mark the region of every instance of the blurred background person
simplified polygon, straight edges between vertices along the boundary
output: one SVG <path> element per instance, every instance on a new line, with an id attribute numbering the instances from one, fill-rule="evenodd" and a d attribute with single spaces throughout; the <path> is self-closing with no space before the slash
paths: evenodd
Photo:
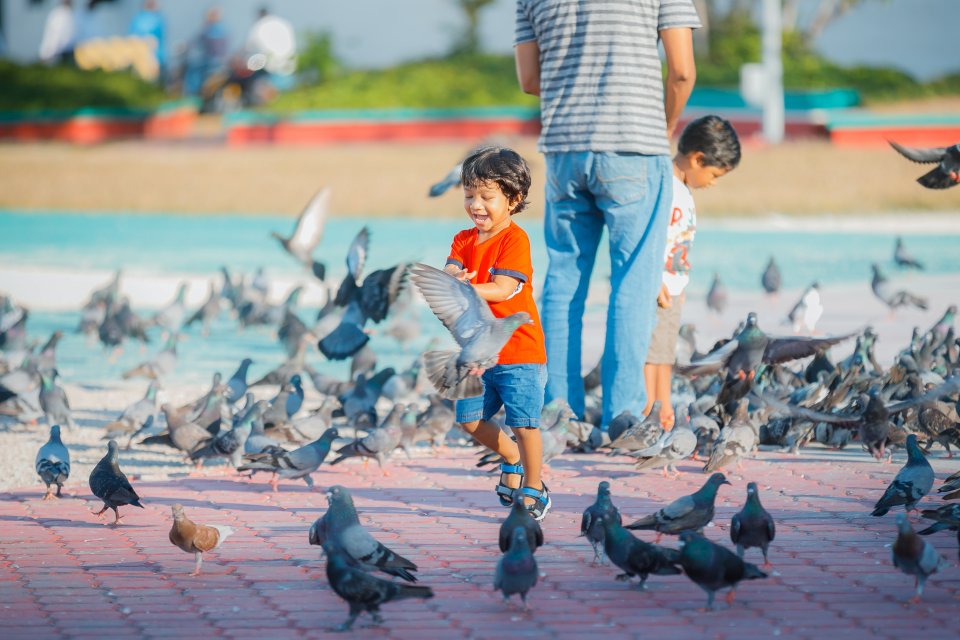
<path id="1" fill-rule="evenodd" d="M 76 33 L 76 24 L 71 0 L 61 0 L 61 2 L 51 10 L 46 19 L 39 49 L 40 60 L 46 63 L 71 63 L 73 58 L 73 51 Z"/>
<path id="2" fill-rule="evenodd" d="M 162 86 L 165 81 L 167 64 L 165 34 L 165 23 L 163 15 L 160 11 L 156 0 L 144 0 L 141 8 L 132 18 L 129 29 L 129 34 L 135 37 L 152 38 L 155 43 L 155 57 L 159 70 L 159 82 Z"/>
<path id="3" fill-rule="evenodd" d="M 258 13 L 258 18 L 252 26 L 247 36 L 245 47 L 248 54 L 252 56 L 261 55 L 263 67 L 269 75 L 272 83 L 279 91 L 293 87 L 294 73 L 296 66 L 296 40 L 293 26 L 288 20 L 270 13 L 267 7 L 262 7 Z M 251 59 L 248 65 L 254 68 L 259 65 L 259 61 L 255 62 Z"/>
<path id="4" fill-rule="evenodd" d="M 222 19 L 219 7 L 211 7 L 206 11 L 204 23 L 198 36 L 188 48 L 186 55 L 186 69 L 184 77 L 183 90 L 184 94 L 194 96 L 201 95 L 204 85 L 212 75 L 222 70 L 226 63 L 229 44 L 229 33 Z"/>

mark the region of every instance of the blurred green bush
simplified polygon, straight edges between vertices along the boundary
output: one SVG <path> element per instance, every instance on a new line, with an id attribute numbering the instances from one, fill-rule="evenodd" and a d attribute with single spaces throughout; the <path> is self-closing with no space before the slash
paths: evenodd
<path id="1" fill-rule="evenodd" d="M 82 108 L 113 108 L 152 109 L 167 99 L 160 88 L 143 80 L 129 72 L 83 71 L 69 66 L 20 65 L 7 61 L 0 61 L 0 110 L 9 112 L 66 111 Z"/>

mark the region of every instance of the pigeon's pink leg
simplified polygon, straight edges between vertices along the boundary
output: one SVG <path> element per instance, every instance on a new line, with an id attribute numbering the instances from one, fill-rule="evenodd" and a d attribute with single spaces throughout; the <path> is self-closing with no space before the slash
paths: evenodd
<path id="1" fill-rule="evenodd" d="M 736 589 L 731 589 L 727 594 L 725 598 L 726 602 L 731 605 L 733 604 L 735 597 L 736 593 Z"/>
<path id="2" fill-rule="evenodd" d="M 195 566 L 194 571 L 188 575 L 192 577 L 199 575 L 202 562 L 202 552 L 195 552 Z"/>
<path id="3" fill-rule="evenodd" d="M 93 514 L 97 516 L 102 519 L 105 512 L 108 508 L 107 506 L 103 506 L 105 507 L 98 512 L 90 512 Z"/>

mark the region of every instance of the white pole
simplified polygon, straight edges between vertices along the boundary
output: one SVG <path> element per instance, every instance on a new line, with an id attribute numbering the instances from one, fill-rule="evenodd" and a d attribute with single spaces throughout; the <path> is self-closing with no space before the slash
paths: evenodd
<path id="1" fill-rule="evenodd" d="M 783 82 L 782 51 L 782 29 L 781 0 L 763 0 L 762 23 L 762 63 L 765 73 L 765 94 L 763 102 L 762 128 L 765 139 L 771 144 L 777 144 L 783 141 L 785 124 Z"/>

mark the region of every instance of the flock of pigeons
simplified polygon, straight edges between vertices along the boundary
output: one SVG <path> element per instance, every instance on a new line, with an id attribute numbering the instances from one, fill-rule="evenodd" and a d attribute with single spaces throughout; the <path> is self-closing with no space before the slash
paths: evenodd
<path id="1" fill-rule="evenodd" d="M 238 473 L 269 473 L 274 492 L 282 480 L 301 479 L 313 488 L 312 473 L 325 463 L 334 465 L 350 458 L 374 459 L 384 474 L 396 449 L 409 454 L 419 442 L 442 446 L 455 423 L 451 400 L 476 393 L 477 378 L 471 373 L 492 363 L 511 333 L 529 317 L 494 318 L 470 286 L 430 266 L 406 263 L 364 274 L 370 232 L 364 227 L 346 251 L 347 274 L 309 326 L 298 308 L 299 287 L 279 306 L 268 301 L 265 274 L 236 279 L 224 268 L 223 282 L 196 311 L 185 308 L 185 286 L 168 306 L 148 318 L 136 314 L 120 290 L 121 274 L 89 297 L 77 329 L 113 351 L 129 340 L 148 342 L 159 332 L 164 345 L 155 355 L 122 375 L 149 379 L 146 393 L 103 427 L 108 451 L 89 475 L 90 490 L 120 523 L 120 506 L 142 506 L 140 497 L 118 465 L 121 447 L 164 446 L 179 452 L 190 466 L 219 458 Z M 726 339 L 699 353 L 691 326 L 682 330 L 673 392 L 676 420 L 671 429 L 660 424 L 658 406 L 646 418 L 623 412 L 603 431 L 599 429 L 599 366 L 583 378 L 588 397 L 586 416 L 576 416 L 563 402 L 547 404 L 542 418 L 545 462 L 565 453 L 598 452 L 635 459 L 637 469 L 661 469 L 665 477 L 680 462 L 705 458 L 704 472 L 712 474 L 700 490 L 624 527 L 607 482 L 600 482 L 596 502 L 583 513 L 581 532 L 594 547 L 596 563 L 606 557 L 623 572 L 617 579 L 683 574 L 706 591 L 711 609 L 716 591 L 729 589 L 728 602 L 740 581 L 767 578 L 763 569 L 742 559 L 746 548 L 760 548 L 766 566 L 776 524 L 761 504 L 756 483 L 748 484 L 746 503 L 731 523 L 730 534 L 736 553 L 702 535 L 713 516 L 717 489 L 728 482 L 722 472 L 765 445 L 795 451 L 813 441 L 838 450 L 855 442 L 882 461 L 894 447 L 906 448 L 907 462 L 873 508 L 876 517 L 902 505 L 909 512 L 932 490 L 936 478 L 925 456 L 934 445 L 960 448 L 960 344 L 953 327 L 956 306 L 950 306 L 930 329 L 917 329 L 889 368 L 880 367 L 873 352 L 877 336 L 869 329 L 834 337 L 768 336 L 754 312 Z M 76 429 L 65 390 L 57 384 L 56 347 L 63 335 L 58 330 L 38 349 L 27 337 L 28 310 L 5 297 L 0 300 L 0 413 L 24 422 L 42 415 L 50 426 L 49 441 L 38 450 L 34 467 L 47 488 L 44 499 L 58 498 L 70 472 L 70 454 L 60 431 Z M 366 610 L 378 622 L 380 605 L 401 598 L 430 598 L 433 591 L 416 583 L 416 565 L 384 546 L 362 527 L 346 487 L 328 488 L 329 510 L 309 529 L 309 543 L 323 547 L 330 586 L 351 607 L 345 630 Z M 204 336 L 226 307 L 242 326 L 273 326 L 288 360 L 259 379 L 247 382 L 251 359 L 244 359 L 226 381 L 217 372 L 208 392 L 186 405 L 158 404 L 158 392 L 176 368 L 179 336 L 199 322 Z M 418 335 L 418 320 L 397 321 L 408 302 L 412 282 L 452 336 L 458 349 L 420 353 L 406 370 L 378 369 L 367 326 L 390 320 L 384 333 L 404 344 Z M 524 601 L 538 579 L 535 551 L 544 543 L 543 531 L 518 500 L 501 526 L 494 586 L 507 598 L 516 594 Z M 273 234 L 285 250 L 325 287 L 326 266 L 313 257 L 323 231 L 330 192 L 323 190 L 308 203 L 290 237 Z M 901 570 L 916 577 L 918 600 L 926 578 L 944 565 L 941 555 L 898 514 L 892 561 Z M 194 576 L 200 572 L 203 554 L 218 547 L 233 532 L 227 527 L 196 524 L 175 504 L 170 543 L 195 556 Z M 789 315 L 795 330 L 812 331 L 822 311 L 814 282 Z M 933 523 L 919 534 L 960 529 L 960 502 L 920 512 Z M 306 360 L 312 343 L 328 360 L 352 360 L 349 380 L 326 375 Z M 905 291 L 892 291 L 875 266 L 873 291 L 891 307 L 927 302 Z M 761 279 L 768 293 L 780 289 L 780 273 L 772 257 Z M 948 501 L 960 498 L 960 471 L 938 489 Z M 828 352 L 833 345 L 856 339 L 852 355 L 835 362 Z M 717 277 L 710 293 L 710 308 L 722 308 L 726 295 Z M 896 264 L 920 268 L 898 240 Z M 317 409 L 305 411 L 305 380 L 316 389 Z M 658 545 L 662 534 L 679 536 L 679 550 Z M 278 388 L 274 396 L 257 398 L 253 390 L 264 384 Z M 655 530 L 656 544 L 637 538 L 630 530 Z M 486 453 L 477 466 L 494 464 L 497 457 Z M 376 572 L 399 578 L 400 582 L 377 577 Z"/>

